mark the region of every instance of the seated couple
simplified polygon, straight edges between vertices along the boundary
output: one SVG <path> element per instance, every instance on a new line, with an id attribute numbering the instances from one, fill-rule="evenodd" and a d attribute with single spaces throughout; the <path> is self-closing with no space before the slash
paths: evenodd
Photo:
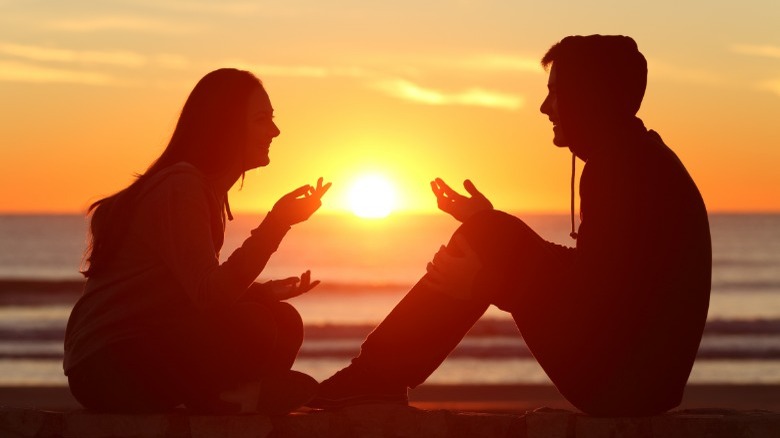
<path id="1" fill-rule="evenodd" d="M 73 309 L 66 331 L 64 367 L 72 393 L 87 408 L 111 412 L 163 412 L 183 404 L 194 413 L 256 412 L 279 416 L 305 405 L 329 410 L 362 403 L 408 403 L 407 393 L 434 372 L 491 304 L 511 314 L 528 348 L 563 396 L 579 409 L 590 415 L 629 416 L 658 414 L 679 405 L 701 339 L 710 293 L 711 251 L 707 213 L 700 194 L 684 166 L 656 132 L 647 130 L 637 115 L 645 90 L 648 64 L 628 36 L 567 36 L 544 55 L 542 65 L 549 70 L 548 94 L 540 108 L 553 124 L 553 144 L 572 151 L 572 172 L 576 157 L 586 162 L 580 183 L 581 221 L 574 248 L 548 243 L 518 218 L 496 210 L 469 180 L 464 183 L 468 196 L 461 195 L 438 178 L 431 183 L 439 208 L 463 223 L 433 258 L 425 274 L 363 343 L 360 352 L 348 366 L 322 383 L 291 369 L 304 336 L 300 315 L 286 300 L 316 287 L 308 271 L 298 277 L 259 283 L 255 281 L 291 226 L 312 216 L 331 184 L 305 185 L 282 197 L 238 249 L 221 265 L 218 260 L 226 222 L 231 216 L 226 192 L 249 170 L 268 165 L 271 140 L 279 134 L 269 97 L 258 78 L 247 72 L 226 68 L 209 73 L 192 89 L 166 150 L 143 174 L 125 189 L 92 204 L 85 292 Z"/>

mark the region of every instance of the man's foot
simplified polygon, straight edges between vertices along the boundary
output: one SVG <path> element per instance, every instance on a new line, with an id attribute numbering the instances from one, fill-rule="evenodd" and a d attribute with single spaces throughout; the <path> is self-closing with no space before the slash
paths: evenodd
<path id="1" fill-rule="evenodd" d="M 308 375 L 297 371 L 290 370 L 279 375 L 272 376 L 261 382 L 256 412 L 272 416 L 278 416 L 285 415 L 307 404 L 317 393 L 318 384 L 315 379 Z"/>
<path id="2" fill-rule="evenodd" d="M 384 404 L 397 404 L 408 405 L 407 385 L 391 384 L 380 376 L 375 376 L 358 367 L 354 363 L 339 371 L 331 377 L 320 383 L 317 395 L 305 405 L 311 408 L 333 410 L 355 405 L 379 403 Z"/>

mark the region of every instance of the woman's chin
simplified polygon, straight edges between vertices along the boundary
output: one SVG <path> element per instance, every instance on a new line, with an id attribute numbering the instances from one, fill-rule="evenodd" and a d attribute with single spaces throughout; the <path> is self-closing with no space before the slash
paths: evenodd
<path id="1" fill-rule="evenodd" d="M 270 159 L 267 155 L 263 157 L 259 157 L 255 159 L 251 160 L 248 161 L 246 167 L 248 168 L 245 170 L 249 170 L 257 168 L 264 167 L 268 166 L 270 163 Z"/>

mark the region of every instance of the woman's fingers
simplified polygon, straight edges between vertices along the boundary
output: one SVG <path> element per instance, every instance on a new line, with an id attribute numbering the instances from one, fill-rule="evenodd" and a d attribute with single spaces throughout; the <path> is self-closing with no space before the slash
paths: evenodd
<path id="1" fill-rule="evenodd" d="M 313 192 L 313 194 L 320 198 L 328 191 L 332 184 L 332 183 L 328 182 L 328 183 L 323 185 L 323 179 L 321 176 L 317 181 L 317 185 Z"/>
<path id="2" fill-rule="evenodd" d="M 297 282 L 301 280 L 297 277 L 289 277 L 278 281 L 284 284 L 294 284 L 299 283 Z"/>
<path id="3" fill-rule="evenodd" d="M 309 184 L 299 187 L 285 195 L 283 198 L 290 199 L 294 199 L 302 197 L 300 196 L 305 196 L 311 188 Z"/>
<path id="4" fill-rule="evenodd" d="M 274 294 L 278 300 L 285 300 L 299 296 L 309 291 L 321 283 L 319 280 L 311 281 L 311 273 L 309 269 L 299 277 L 291 277 L 281 280 L 275 280 L 274 282 L 276 286 Z"/>

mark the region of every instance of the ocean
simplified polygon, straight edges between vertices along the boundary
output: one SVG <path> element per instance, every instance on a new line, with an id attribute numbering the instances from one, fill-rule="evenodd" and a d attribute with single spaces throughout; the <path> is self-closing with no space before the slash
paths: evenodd
<path id="1" fill-rule="evenodd" d="M 382 220 L 367 220 L 349 216 L 319 214 L 292 228 L 259 280 L 299 275 L 308 268 L 323 283 L 307 294 L 291 300 L 303 317 L 307 335 L 295 367 L 321 380 L 346 365 L 357 352 L 361 341 L 424 272 L 426 263 L 457 227 L 457 222 L 445 215 L 394 215 Z M 61 366 L 63 333 L 69 312 L 78 297 L 82 281 L 78 271 L 85 242 L 86 219 L 77 215 L 1 215 L 0 224 L 0 385 L 66 385 Z M 707 325 L 690 383 L 780 384 L 780 214 L 715 214 L 710 217 L 713 246 L 713 286 Z M 492 307 L 428 382 L 446 384 L 495 384 L 550 383 L 544 373 L 531 356 L 508 315 Z M 568 215 L 517 214 L 547 240 L 570 245 Z M 222 260 L 237 246 L 263 217 L 243 214 L 228 225 Z"/>

